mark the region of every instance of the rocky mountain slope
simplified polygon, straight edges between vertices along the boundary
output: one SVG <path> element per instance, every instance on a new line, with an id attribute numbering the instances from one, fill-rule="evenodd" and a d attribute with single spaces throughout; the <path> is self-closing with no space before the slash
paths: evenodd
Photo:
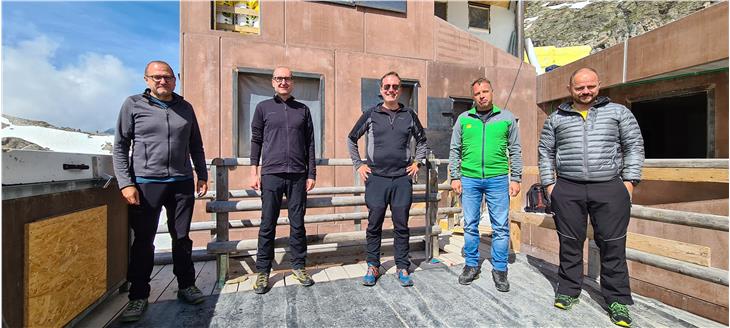
<path id="1" fill-rule="evenodd" d="M 581 2 L 571 1 L 526 1 L 525 35 L 533 41 L 534 46 L 555 46 L 560 47 L 584 45 L 592 46 L 592 53 L 608 48 L 631 37 L 637 36 L 710 6 L 721 1 L 600 1 L 590 0 Z"/>

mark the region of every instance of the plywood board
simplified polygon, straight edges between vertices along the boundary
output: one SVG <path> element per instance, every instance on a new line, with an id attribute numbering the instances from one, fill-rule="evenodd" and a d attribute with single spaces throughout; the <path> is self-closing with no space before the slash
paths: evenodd
<path id="1" fill-rule="evenodd" d="M 27 327 L 60 327 L 66 324 L 93 303 L 106 292 L 107 280 L 107 205 L 97 207 L 30 223 L 25 225 L 25 259 L 24 322 Z"/>

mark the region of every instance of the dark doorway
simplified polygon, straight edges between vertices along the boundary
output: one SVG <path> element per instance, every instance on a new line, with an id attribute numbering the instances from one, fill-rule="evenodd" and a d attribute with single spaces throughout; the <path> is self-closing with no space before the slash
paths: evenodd
<path id="1" fill-rule="evenodd" d="M 712 156 L 712 149 L 708 135 L 713 128 L 712 122 L 708 120 L 708 92 L 700 92 L 689 94 L 633 102 L 630 107 L 640 126 L 645 146 L 645 158 L 706 158 Z"/>

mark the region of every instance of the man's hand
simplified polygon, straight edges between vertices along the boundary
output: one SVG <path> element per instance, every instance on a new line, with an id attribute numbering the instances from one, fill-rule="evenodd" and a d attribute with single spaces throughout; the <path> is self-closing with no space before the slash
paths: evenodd
<path id="1" fill-rule="evenodd" d="M 140 204 L 139 199 L 139 194 L 137 189 L 135 186 L 131 185 L 131 186 L 124 187 L 121 191 L 122 195 L 125 199 L 128 204 L 131 205 L 138 205 Z"/>
<path id="2" fill-rule="evenodd" d="M 629 194 L 631 201 L 633 198 L 633 193 L 634 185 L 629 181 L 625 181 L 623 182 Z"/>
<path id="3" fill-rule="evenodd" d="M 519 194 L 520 190 L 520 183 L 515 181 L 510 181 L 509 186 L 509 193 L 510 197 L 515 197 Z"/>
<path id="4" fill-rule="evenodd" d="M 548 199 L 552 193 L 553 189 L 555 185 L 555 183 L 551 184 L 546 187 L 547 193 L 546 197 L 547 195 Z"/>
<path id="5" fill-rule="evenodd" d="M 308 192 L 312 190 L 314 188 L 316 183 L 315 179 L 307 179 L 306 184 L 306 191 Z"/>
<path id="6" fill-rule="evenodd" d="M 406 168 L 406 171 L 409 176 L 414 177 L 415 177 L 418 172 L 419 168 L 419 164 L 414 162 Z"/>
<path id="7" fill-rule="evenodd" d="M 368 174 L 371 174 L 371 170 L 366 164 L 362 164 L 357 170 L 363 182 L 367 180 L 368 176 Z"/>
<path id="8" fill-rule="evenodd" d="M 251 168 L 251 172 L 250 176 L 251 180 L 250 187 L 255 190 L 259 190 L 261 182 L 259 173 L 258 172 L 258 167 L 256 166 L 252 166 Z"/>
<path id="9" fill-rule="evenodd" d="M 202 197 L 207 193 L 208 189 L 208 185 L 206 180 L 198 180 L 197 182 L 196 189 L 197 195 L 198 197 Z"/>
<path id="10" fill-rule="evenodd" d="M 462 192 L 462 184 L 460 180 L 452 180 L 451 182 L 451 186 L 453 191 L 460 195 Z"/>

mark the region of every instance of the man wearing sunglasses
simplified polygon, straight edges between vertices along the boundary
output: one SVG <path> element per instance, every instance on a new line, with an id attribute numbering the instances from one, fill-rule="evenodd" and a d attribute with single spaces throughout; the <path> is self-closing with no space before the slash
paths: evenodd
<path id="1" fill-rule="evenodd" d="M 481 272 L 479 247 L 480 239 L 479 227 L 481 202 L 486 198 L 490 222 L 493 230 L 491 247 L 492 275 L 496 289 L 501 292 L 510 291 L 507 276 L 507 265 L 509 246 L 509 222 L 508 217 L 510 198 L 519 194 L 522 171 L 522 161 L 518 125 L 512 113 L 493 104 L 493 89 L 490 81 L 485 78 L 479 78 L 472 83 L 471 89 L 475 107 L 459 115 L 453 128 L 450 149 L 449 171 L 452 179 L 451 186 L 456 193 L 461 194 L 464 219 L 464 248 L 465 266 L 458 280 L 460 284 L 468 285 L 478 278 Z"/>
<path id="2" fill-rule="evenodd" d="M 152 61 L 146 66 L 144 79 L 148 87 L 143 93 L 127 98 L 121 108 L 116 128 L 113 152 L 113 161 L 115 173 L 121 193 L 129 205 L 129 224 L 134 233 L 134 239 L 130 252 L 127 280 L 131 283 L 128 306 L 120 317 L 123 322 L 138 321 L 146 309 L 150 292 L 150 278 L 153 268 L 155 236 L 162 207 L 166 209 L 168 230 L 172 238 L 173 271 L 177 278 L 178 288 L 177 297 L 187 303 L 198 304 L 204 301 L 204 295 L 195 285 L 195 271 L 191 257 L 192 243 L 189 234 L 195 198 L 194 188 L 200 197 L 207 192 L 207 172 L 202 140 L 197 120 L 192 105 L 174 92 L 176 79 L 173 71 L 167 63 L 160 61 Z M 198 178 L 194 184 L 193 169 Z M 130 145 L 132 150 L 130 159 Z"/>
<path id="3" fill-rule="evenodd" d="M 291 69 L 284 67 L 277 67 L 273 72 L 272 83 L 275 93 L 273 98 L 261 102 L 256 106 L 251 125 L 251 187 L 256 190 L 261 190 L 262 208 L 261 226 L 259 230 L 256 266 L 258 274 L 253 286 L 254 291 L 261 295 L 269 290 L 269 275 L 272 265 L 276 227 L 280 212 L 283 196 L 286 195 L 290 230 L 289 245 L 293 278 L 305 286 L 311 286 L 315 282 L 305 270 L 305 261 L 307 249 L 304 221 L 307 192 L 314 188 L 316 176 L 314 128 L 310 109 L 304 104 L 295 100 L 292 94 L 294 87 Z"/>
<path id="4" fill-rule="evenodd" d="M 415 112 L 398 102 L 401 89 L 401 81 L 397 72 L 390 72 L 382 76 L 380 92 L 383 102 L 364 112 L 350 132 L 347 141 L 350 154 L 354 166 L 366 186 L 365 199 L 369 211 L 367 232 L 367 272 L 363 279 L 363 285 L 373 286 L 381 275 L 380 268 L 380 251 L 382 235 L 382 229 L 386 208 L 390 205 L 394 229 L 395 240 L 394 245 L 398 279 L 403 287 L 414 285 L 408 270 L 410 263 L 408 258 L 409 248 L 409 235 L 408 221 L 412 198 L 412 184 L 421 162 L 426 157 L 427 147 L 425 132 Z M 367 163 L 362 163 L 357 142 L 366 132 L 368 135 L 366 148 L 367 152 Z M 416 143 L 415 160 L 410 148 L 410 142 L 413 137 Z"/>

